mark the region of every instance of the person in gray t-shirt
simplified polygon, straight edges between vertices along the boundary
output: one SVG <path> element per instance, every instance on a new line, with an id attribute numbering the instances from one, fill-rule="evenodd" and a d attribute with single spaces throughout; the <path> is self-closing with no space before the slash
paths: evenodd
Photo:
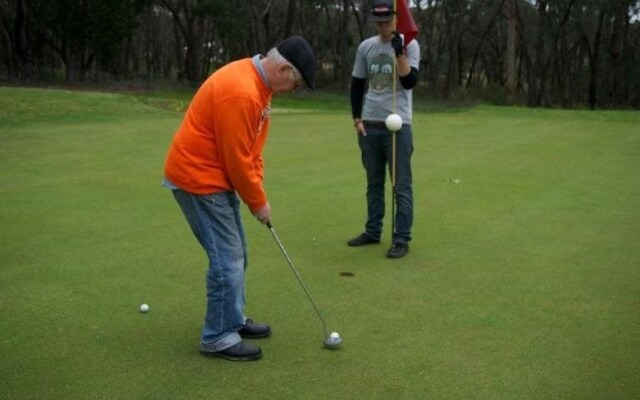
<path id="1" fill-rule="evenodd" d="M 351 109 L 367 180 L 367 219 L 364 233 L 348 241 L 348 246 L 358 246 L 379 243 L 385 211 L 385 185 L 387 166 L 390 174 L 395 175 L 395 199 L 397 207 L 395 211 L 392 244 L 387 253 L 388 258 L 399 258 L 408 254 L 413 220 L 413 203 L 411 161 L 413 147 L 411 123 L 412 113 L 412 88 L 417 84 L 420 53 L 419 45 L 415 39 L 405 44 L 402 37 L 394 30 L 393 12 L 393 0 L 375 0 L 370 20 L 376 22 L 378 35 L 367 39 L 359 45 L 352 74 L 351 91 Z M 395 111 L 403 120 L 402 128 L 395 133 L 390 133 L 385 126 L 385 119 Z M 393 138 L 395 134 L 395 166 L 393 166 Z M 394 86 L 394 78 L 398 79 Z"/>

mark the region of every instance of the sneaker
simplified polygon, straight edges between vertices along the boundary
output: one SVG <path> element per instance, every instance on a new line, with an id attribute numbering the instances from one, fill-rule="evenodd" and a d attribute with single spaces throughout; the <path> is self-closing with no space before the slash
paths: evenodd
<path id="1" fill-rule="evenodd" d="M 244 325 L 238 332 L 242 338 L 246 338 L 255 339 L 268 337 L 271 333 L 271 329 L 268 325 L 255 322 L 251 319 L 247 319 Z"/>
<path id="2" fill-rule="evenodd" d="M 370 236 L 366 233 L 362 233 L 362 234 L 348 241 L 348 246 L 355 247 L 371 244 L 375 244 L 380 243 L 380 239 L 375 239 Z"/>
<path id="3" fill-rule="evenodd" d="M 208 349 L 206 344 L 201 344 L 199 349 L 200 353 L 206 356 L 223 358 L 224 359 L 234 361 L 251 361 L 256 360 L 262 357 L 262 353 L 260 348 L 248 343 L 240 342 L 226 349 L 219 351 L 211 351 Z"/>
<path id="4" fill-rule="evenodd" d="M 409 247 L 407 243 L 394 243 L 388 251 L 387 253 L 387 257 L 390 258 L 400 258 L 405 256 L 409 251 Z"/>

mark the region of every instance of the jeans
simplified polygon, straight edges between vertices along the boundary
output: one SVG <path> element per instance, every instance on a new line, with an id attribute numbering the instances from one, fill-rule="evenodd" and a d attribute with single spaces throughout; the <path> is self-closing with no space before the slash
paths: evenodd
<path id="1" fill-rule="evenodd" d="M 240 216 L 240 202 L 235 192 L 223 192 L 207 195 L 197 195 L 188 193 L 177 188 L 172 192 L 198 241 L 204 249 L 208 257 L 209 265 L 206 275 L 206 289 L 207 297 L 205 321 L 200 341 L 214 351 L 221 351 L 238 343 L 242 340 L 238 332 L 245 322 L 244 309 L 245 301 L 244 282 L 247 259 L 245 235 Z"/>
<path id="2" fill-rule="evenodd" d="M 374 239 L 379 240 L 382 234 L 383 220 L 385 213 L 385 191 L 386 169 L 388 165 L 390 177 L 392 176 L 393 150 L 393 135 L 387 129 L 374 129 L 368 128 L 366 136 L 358 135 L 358 141 L 362 156 L 362 162 L 366 172 L 367 182 L 367 221 L 365 225 L 365 232 Z M 404 125 L 396 134 L 395 181 L 395 192 L 396 204 L 393 243 L 406 243 L 411 240 L 411 231 L 413 220 L 413 203 L 411 157 L 413 150 L 412 131 L 410 125 Z"/>

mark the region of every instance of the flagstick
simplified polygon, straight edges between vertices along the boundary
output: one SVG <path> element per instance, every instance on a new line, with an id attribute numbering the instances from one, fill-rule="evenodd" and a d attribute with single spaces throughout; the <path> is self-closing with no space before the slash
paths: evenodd
<path id="1" fill-rule="evenodd" d="M 392 194 L 391 215 L 392 219 L 391 223 L 392 227 L 391 232 L 391 245 L 393 245 L 394 234 L 396 233 L 395 218 L 396 184 L 395 186 L 396 178 L 396 131 L 392 131 L 392 157 L 391 174 Z M 396 97 L 398 68 L 397 63 L 397 59 L 394 58 L 392 80 L 393 95 L 392 100 L 392 112 L 396 114 Z M 393 5 L 394 14 L 393 17 L 393 28 L 395 32 L 397 28 L 397 0 L 394 0 Z"/>

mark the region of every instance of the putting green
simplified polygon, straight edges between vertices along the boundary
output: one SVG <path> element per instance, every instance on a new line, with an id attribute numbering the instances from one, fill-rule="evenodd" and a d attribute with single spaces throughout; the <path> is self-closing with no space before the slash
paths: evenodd
<path id="1" fill-rule="evenodd" d="M 403 399 L 434 398 L 640 398 L 640 351 L 640 285 L 638 244 L 640 240 L 640 113 L 536 110 L 482 106 L 453 112 L 416 112 L 414 166 L 415 223 L 410 255 L 397 261 L 384 258 L 390 235 L 385 231 L 381 245 L 347 248 L 346 240 L 362 231 L 365 215 L 364 176 L 349 113 L 313 100 L 274 103 L 274 108 L 295 106 L 296 112 L 274 112 L 266 156 L 266 185 L 278 234 L 332 331 L 338 331 L 344 341 L 340 349 L 324 349 L 322 327 L 267 229 L 243 210 L 250 252 L 247 286 L 248 315 L 271 325 L 274 335 L 258 342 L 265 356 L 255 363 L 236 363 L 199 356 L 197 346 L 204 310 L 205 258 L 168 192 L 160 185 L 165 152 L 182 113 L 154 107 L 163 101 L 123 95 L 0 88 L 0 397 L 63 399 L 121 398 L 186 399 L 296 398 Z M 150 304 L 149 313 L 138 311 L 142 303 Z"/>

